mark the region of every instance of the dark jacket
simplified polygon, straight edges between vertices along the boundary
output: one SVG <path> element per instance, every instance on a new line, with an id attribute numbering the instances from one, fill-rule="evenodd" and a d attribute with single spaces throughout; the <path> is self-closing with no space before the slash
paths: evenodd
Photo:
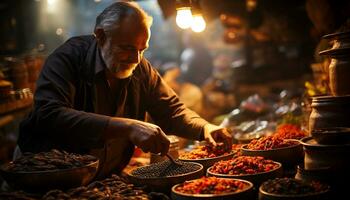
<path id="1" fill-rule="evenodd" d="M 34 108 L 27 118 L 21 123 L 18 144 L 22 151 L 36 152 L 49 150 L 53 148 L 63 149 L 71 152 L 86 153 L 91 149 L 103 147 L 104 143 L 102 134 L 111 116 L 96 114 L 96 75 L 99 69 L 105 66 L 100 56 L 94 36 L 81 36 L 72 38 L 57 49 L 48 57 L 37 81 L 37 87 L 34 97 Z M 122 117 L 144 120 L 147 111 L 155 123 L 161 127 L 165 133 L 176 135 L 191 139 L 200 139 L 203 135 L 203 127 L 207 122 L 195 113 L 185 107 L 173 91 L 162 79 L 156 71 L 146 59 L 144 58 L 124 86 L 125 90 L 118 101 L 125 109 Z"/>

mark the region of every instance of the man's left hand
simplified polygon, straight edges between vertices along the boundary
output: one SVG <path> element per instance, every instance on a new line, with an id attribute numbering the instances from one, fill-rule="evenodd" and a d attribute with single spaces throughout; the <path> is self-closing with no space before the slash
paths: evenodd
<path id="1" fill-rule="evenodd" d="M 216 146 L 220 143 L 223 143 L 225 150 L 229 150 L 228 151 L 232 148 L 232 136 L 228 129 L 226 128 L 222 128 L 222 127 L 211 124 L 208 124 L 204 126 L 204 138 L 206 141 L 214 146 Z"/>

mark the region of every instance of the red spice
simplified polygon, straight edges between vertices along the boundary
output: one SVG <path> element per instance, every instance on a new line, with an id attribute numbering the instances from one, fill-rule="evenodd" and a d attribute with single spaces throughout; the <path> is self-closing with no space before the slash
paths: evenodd
<path id="1" fill-rule="evenodd" d="M 202 178 L 185 182 L 176 187 L 175 190 L 182 193 L 191 194 L 220 194 L 227 193 L 238 192 L 243 190 L 249 186 L 247 183 L 241 181 L 229 179 L 225 179 L 213 177 L 202 177 Z"/>
<path id="2" fill-rule="evenodd" d="M 278 126 L 278 127 L 274 135 L 281 138 L 286 139 L 300 139 L 307 136 L 307 133 L 304 131 L 299 128 L 301 127 L 291 124 L 285 124 Z"/>
<path id="3" fill-rule="evenodd" d="M 224 161 L 220 161 L 216 163 L 211 167 L 210 172 L 216 173 L 218 174 L 237 175 L 241 175 L 254 174 L 271 171 L 275 169 L 279 166 L 278 164 L 271 160 L 265 159 L 263 157 L 259 156 L 238 156 L 238 157 L 228 160 Z"/>
<path id="4" fill-rule="evenodd" d="M 286 147 L 291 146 L 298 144 L 296 141 L 285 140 L 279 137 L 273 135 L 271 136 L 265 136 L 258 139 L 255 139 L 250 142 L 247 146 L 248 149 L 253 150 L 268 150 Z"/>
<path id="5" fill-rule="evenodd" d="M 208 158 L 212 158 L 225 155 L 227 155 L 231 152 L 226 152 L 223 147 L 223 145 L 214 146 L 210 145 L 199 145 L 201 146 L 197 146 L 196 148 L 189 152 L 182 153 L 179 157 L 179 158 L 184 159 L 197 159 Z"/>

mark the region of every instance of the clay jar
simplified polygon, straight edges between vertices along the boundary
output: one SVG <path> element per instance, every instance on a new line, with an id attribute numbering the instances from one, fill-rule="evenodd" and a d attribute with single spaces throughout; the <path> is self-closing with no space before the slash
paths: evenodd
<path id="1" fill-rule="evenodd" d="M 311 105 L 312 110 L 309 119 L 309 129 L 310 133 L 315 129 L 334 127 L 350 127 L 350 119 L 349 115 L 350 111 L 350 95 L 345 96 L 321 96 L 313 97 Z"/>
<path id="2" fill-rule="evenodd" d="M 327 35 L 322 38 L 333 40 L 333 48 L 320 52 L 320 55 L 325 55 L 331 57 L 331 62 L 329 66 L 329 71 L 330 87 L 332 95 L 336 96 L 345 95 L 350 95 L 350 38 L 350 31 L 344 32 L 339 32 Z"/>

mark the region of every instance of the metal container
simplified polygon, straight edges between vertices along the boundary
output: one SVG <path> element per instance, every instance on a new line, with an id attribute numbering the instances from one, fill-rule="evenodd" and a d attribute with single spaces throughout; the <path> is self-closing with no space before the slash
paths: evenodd
<path id="1" fill-rule="evenodd" d="M 334 127 L 350 127 L 350 119 L 349 115 L 350 111 L 350 95 L 345 96 L 321 96 L 313 97 L 311 106 L 312 110 L 309 119 L 309 131 L 310 133 L 315 129 Z"/>
<path id="2" fill-rule="evenodd" d="M 349 169 L 350 165 L 350 160 L 347 158 L 350 153 L 350 144 L 336 145 L 325 145 L 317 143 L 316 140 L 311 137 L 306 137 L 301 140 L 301 144 L 303 145 L 304 153 L 305 153 L 304 160 L 304 166 L 305 170 L 328 168 L 331 170 L 338 170 L 343 171 Z"/>
<path id="3" fill-rule="evenodd" d="M 349 80 L 350 72 L 350 30 L 345 32 L 339 32 L 331 34 L 326 35 L 322 38 L 333 40 L 333 46 L 331 49 L 320 52 L 320 55 L 325 55 L 331 57 L 331 62 L 329 66 L 330 87 L 332 95 L 336 96 L 345 95 L 350 95 L 350 78 Z"/>

